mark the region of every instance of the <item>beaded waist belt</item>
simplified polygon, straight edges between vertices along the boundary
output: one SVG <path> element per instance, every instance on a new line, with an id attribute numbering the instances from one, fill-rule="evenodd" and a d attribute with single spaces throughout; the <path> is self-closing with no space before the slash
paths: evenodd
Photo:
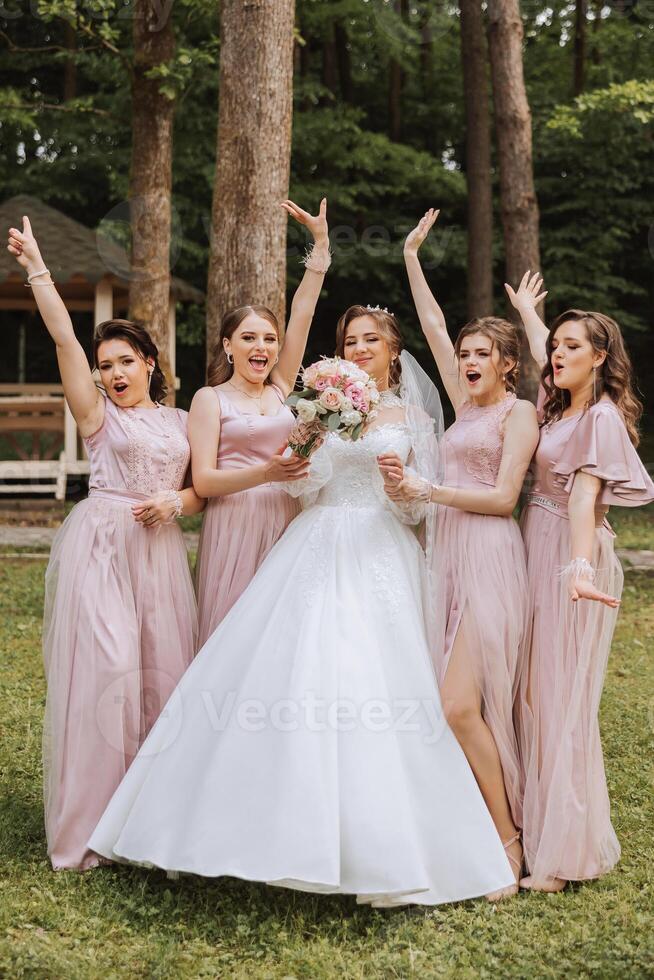
<path id="1" fill-rule="evenodd" d="M 539 506 L 564 519 L 569 519 L 568 515 L 567 506 L 539 493 L 528 493 L 526 500 L 526 504 Z M 599 510 L 595 511 L 595 521 L 596 527 L 604 526 L 613 533 L 609 523 L 606 518 L 607 508 L 603 507 Z"/>
<path id="2" fill-rule="evenodd" d="M 535 504 L 551 511 L 559 516 L 567 519 L 568 515 L 566 506 L 557 502 L 550 498 L 537 493 L 528 493 L 526 501 L 527 505 Z"/>

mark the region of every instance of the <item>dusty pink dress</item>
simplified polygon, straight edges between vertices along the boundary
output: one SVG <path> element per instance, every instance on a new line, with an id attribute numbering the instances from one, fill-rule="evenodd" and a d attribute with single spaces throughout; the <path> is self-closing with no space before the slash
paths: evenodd
<path id="1" fill-rule="evenodd" d="M 519 754 L 513 719 L 513 707 L 520 675 L 528 622 L 527 582 L 524 546 L 517 523 L 513 518 L 478 514 L 443 506 L 438 509 L 437 537 L 439 554 L 441 595 L 437 599 L 446 616 L 444 651 L 438 662 L 440 682 L 444 679 L 457 632 L 463 626 L 482 698 L 482 714 L 493 735 L 502 765 L 507 795 L 516 826 L 522 826 Z M 509 394 L 501 403 L 490 406 L 463 405 L 454 423 L 445 434 L 445 485 L 463 488 L 488 489 L 495 486 L 502 457 L 504 424 L 517 398 Z"/>
<path id="2" fill-rule="evenodd" d="M 523 518 L 523 532 L 527 551 L 530 594 L 533 607 L 533 627 L 528 667 L 521 685 L 519 724 L 524 773 L 524 843 L 527 866 L 535 884 L 543 884 L 551 876 L 573 881 L 594 878 L 609 871 L 619 859 L 620 849 L 611 821 L 598 722 L 598 708 L 618 610 L 595 601 L 571 601 L 559 572 L 572 559 L 567 503 L 578 470 L 597 476 L 603 483 L 597 502 L 593 563 L 597 588 L 618 598 L 621 594 L 624 574 L 614 553 L 613 534 L 605 518 L 608 505 L 635 506 L 654 500 L 654 486 L 631 443 L 620 413 L 610 400 L 602 400 L 588 410 L 544 426 L 535 459 L 535 481 Z"/>
<path id="3" fill-rule="evenodd" d="M 285 492 L 279 484 L 265 484 L 241 492 L 210 498 L 205 511 L 199 545 L 196 572 L 199 612 L 199 647 L 203 645 L 248 585 L 267 554 L 299 511 L 299 503 Z M 268 460 L 286 441 L 294 422 L 292 412 L 283 402 L 283 395 L 277 390 L 281 407 L 276 415 L 268 416 L 241 412 L 222 390 L 214 388 L 217 400 L 216 409 L 220 414 L 220 435 L 217 462 L 218 469 L 235 469 L 259 464 Z"/>
<path id="4" fill-rule="evenodd" d="M 43 640 L 45 669 L 48 688 L 44 729 L 44 795 L 48 851 L 54 868 L 89 868 L 101 861 L 87 846 L 88 839 L 148 731 L 195 653 L 197 629 L 196 605 L 186 551 L 180 528 L 175 523 L 152 531 L 135 522 L 130 505 L 161 490 L 182 488 L 191 453 L 186 434 L 186 413 L 169 407 L 120 409 L 107 398 L 102 428 L 85 440 L 90 460 L 89 497 L 75 506 L 55 537 L 47 570 Z"/>

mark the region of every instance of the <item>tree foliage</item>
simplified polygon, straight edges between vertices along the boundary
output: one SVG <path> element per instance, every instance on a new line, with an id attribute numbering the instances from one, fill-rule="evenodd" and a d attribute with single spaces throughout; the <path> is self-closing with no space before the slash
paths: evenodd
<path id="1" fill-rule="evenodd" d="M 388 0 L 297 0 L 295 100 L 291 193 L 307 208 L 327 195 L 335 254 L 312 336 L 312 354 L 330 350 L 336 318 L 351 301 L 379 303 L 400 313 L 408 340 L 421 349 L 402 264 L 401 240 L 414 221 L 431 204 L 443 209 L 428 259 L 429 275 L 454 329 L 465 319 L 466 265 L 465 125 L 457 6 L 444 0 L 416 0 L 406 7 Z M 654 330 L 652 228 L 654 14 L 649 3 L 589 4 L 585 90 L 573 98 L 575 3 L 524 0 L 525 70 L 534 123 L 535 175 L 541 215 L 542 264 L 550 290 L 548 314 L 574 304 L 607 311 L 626 327 L 629 341 L 639 352 Z M 131 3 L 123 0 L 96 0 L 81 6 L 73 0 L 9 0 L 0 16 L 0 172 L 4 197 L 23 192 L 34 194 L 94 227 L 127 195 L 130 128 Z M 175 18 L 176 57 L 155 71 L 164 91 L 176 104 L 172 205 L 179 235 L 174 273 L 205 289 L 218 101 L 217 5 L 200 0 L 161 1 L 161 12 Z M 203 311 L 180 310 L 180 370 L 186 397 L 202 377 Z M 391 139 L 389 79 L 392 61 L 401 68 L 400 139 Z M 497 312 L 504 312 L 501 239 L 495 178 L 495 299 Z M 301 235 L 289 233 L 288 290 L 298 282 Z"/>

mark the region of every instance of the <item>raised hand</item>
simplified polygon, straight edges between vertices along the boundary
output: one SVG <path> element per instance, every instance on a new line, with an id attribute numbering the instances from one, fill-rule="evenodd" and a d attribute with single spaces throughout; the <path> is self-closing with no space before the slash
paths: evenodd
<path id="1" fill-rule="evenodd" d="M 416 254 L 427 237 L 429 232 L 438 218 L 440 211 L 430 208 L 423 216 L 416 227 L 408 234 L 404 244 L 404 250 L 405 254 L 411 253 Z"/>
<path id="2" fill-rule="evenodd" d="M 571 600 L 575 602 L 581 599 L 585 599 L 600 602 L 612 608 L 617 608 L 620 604 L 620 600 L 597 589 L 591 581 L 582 578 L 576 579 L 570 579 L 568 589 Z"/>
<path id="3" fill-rule="evenodd" d="M 44 264 L 36 241 L 33 234 L 28 216 L 23 216 L 23 227 L 22 231 L 13 227 L 9 229 L 7 250 L 16 257 L 18 263 L 24 268 L 31 271 L 35 270 L 37 266 L 41 268 Z"/>
<path id="4" fill-rule="evenodd" d="M 505 283 L 505 288 L 513 306 L 520 314 L 527 313 L 534 310 L 547 295 L 547 291 L 540 292 L 543 282 L 541 274 L 537 272 L 532 275 L 530 270 L 527 270 L 522 279 L 516 293 L 508 283 Z"/>
<path id="5" fill-rule="evenodd" d="M 281 206 L 285 209 L 290 216 L 308 228 L 316 243 L 325 243 L 328 239 L 328 226 L 326 213 L 327 207 L 327 199 L 323 198 L 321 201 L 318 215 L 312 215 L 298 206 L 292 200 L 286 200 L 281 202 Z"/>

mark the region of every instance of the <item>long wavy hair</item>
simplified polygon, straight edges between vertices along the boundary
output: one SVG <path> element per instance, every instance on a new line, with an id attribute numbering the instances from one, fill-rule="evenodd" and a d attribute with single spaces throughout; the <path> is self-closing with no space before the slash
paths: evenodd
<path id="1" fill-rule="evenodd" d="M 138 322 L 121 319 L 110 319 L 97 325 L 94 332 L 92 349 L 94 367 L 98 369 L 98 351 L 101 344 L 107 340 L 121 339 L 128 343 L 139 357 L 146 361 L 150 357 L 154 362 L 149 389 L 150 398 L 156 402 L 163 402 L 167 394 L 166 380 L 158 361 L 158 349 L 145 327 Z"/>
<path id="2" fill-rule="evenodd" d="M 643 412 L 643 408 L 634 391 L 632 366 L 620 328 L 616 321 L 602 313 L 571 309 L 558 316 L 551 325 L 546 344 L 547 360 L 542 371 L 541 380 L 546 396 L 543 406 L 544 422 L 554 421 L 560 418 L 571 401 L 569 391 L 557 388 L 553 383 L 552 344 L 555 333 L 563 323 L 573 320 L 582 324 L 594 351 L 607 353 L 605 359 L 596 371 L 596 380 L 593 393 L 586 408 L 590 407 L 605 394 L 611 398 L 623 417 L 631 441 L 636 447 L 639 442 L 638 422 Z"/>
<path id="3" fill-rule="evenodd" d="M 396 387 L 400 384 L 402 370 L 399 356 L 404 348 L 404 343 L 397 319 L 392 313 L 379 309 L 370 309 L 366 306 L 358 304 L 348 308 L 338 321 L 336 331 L 336 345 L 335 354 L 340 357 L 345 358 L 344 347 L 347 329 L 350 322 L 358 317 L 369 316 L 374 320 L 380 334 L 387 343 L 395 360 L 391 360 L 389 371 L 389 387 Z"/>
<path id="4" fill-rule="evenodd" d="M 514 366 L 506 370 L 504 377 L 504 382 L 508 391 L 515 392 L 518 384 L 520 361 L 520 341 L 517 329 L 514 324 L 506 319 L 492 316 L 486 316 L 473 319 L 463 326 L 459 332 L 454 345 L 455 356 L 459 359 L 462 342 L 465 338 L 474 334 L 479 333 L 491 341 L 492 347 L 497 349 L 502 360 L 507 359 L 514 362 Z"/>
<path id="5" fill-rule="evenodd" d="M 223 342 L 226 339 L 231 339 L 235 331 L 247 316 L 253 313 L 270 323 L 274 328 L 281 343 L 280 328 L 275 314 L 267 307 L 262 305 L 252 304 L 234 308 L 226 312 L 222 319 L 218 340 L 213 349 L 207 372 L 207 384 L 213 387 L 228 381 L 233 375 L 233 365 L 228 361 Z M 270 373 L 264 383 L 270 383 Z"/>

